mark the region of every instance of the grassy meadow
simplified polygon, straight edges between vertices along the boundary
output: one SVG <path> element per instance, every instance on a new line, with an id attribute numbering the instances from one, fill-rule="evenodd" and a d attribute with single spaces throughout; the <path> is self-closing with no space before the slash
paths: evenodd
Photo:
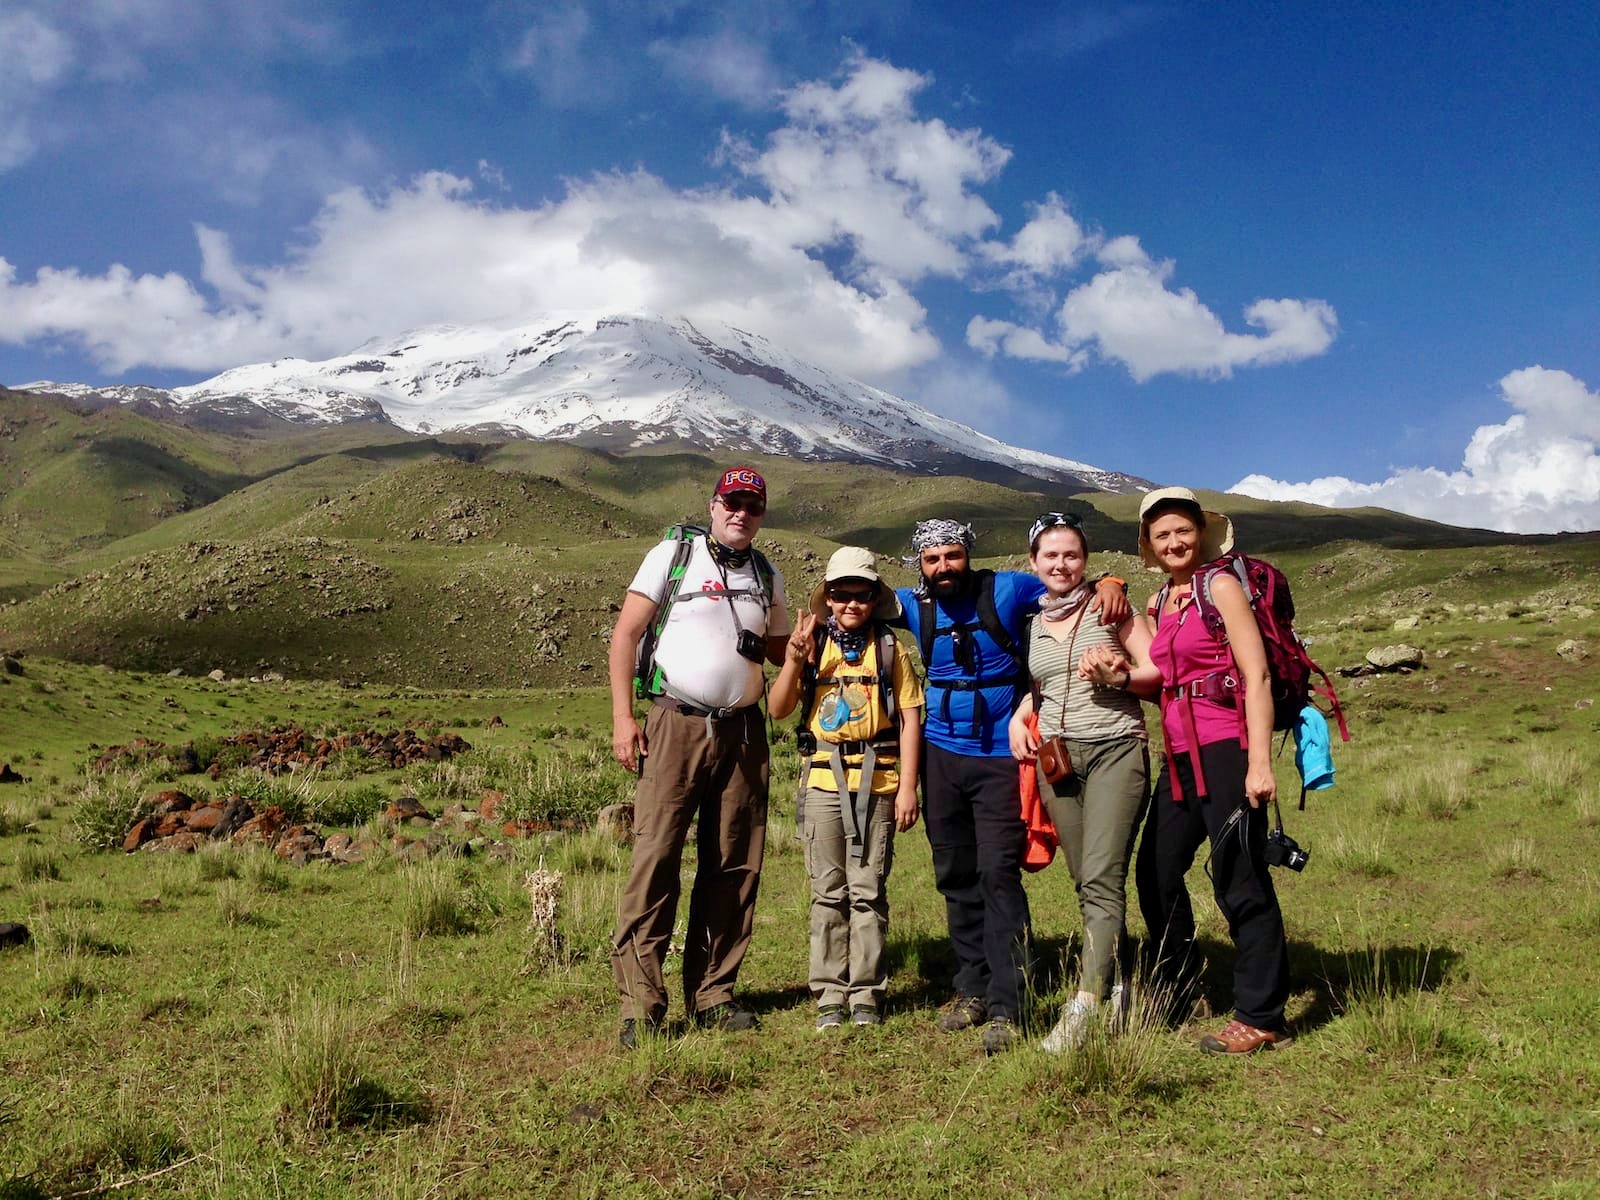
<path id="1" fill-rule="evenodd" d="M 1279 874 L 1294 969 L 1295 1046 L 1241 1063 L 1200 1056 L 1191 1044 L 1214 1020 L 1171 1032 L 1153 1022 L 1099 1037 L 1067 1061 L 1027 1050 L 986 1061 L 975 1039 L 933 1028 L 952 967 L 922 828 L 900 837 L 891 885 L 893 980 L 889 1018 L 880 1030 L 819 1037 L 805 987 L 807 883 L 792 824 L 793 743 L 781 735 L 758 927 L 741 986 L 764 1020 L 756 1034 L 673 1033 L 630 1055 L 619 1050 L 606 944 L 628 851 L 592 832 L 516 841 L 514 857 L 287 867 L 263 854 L 223 847 L 188 856 L 88 852 L 79 840 L 85 818 L 120 781 L 85 776 L 92 749 L 140 734 L 168 742 L 295 719 L 309 728 L 408 725 L 461 732 L 475 749 L 445 765 L 291 782 L 305 799 L 345 790 L 417 795 L 434 812 L 510 775 L 612 800 L 627 781 L 605 758 L 605 697 L 597 690 L 430 691 L 170 678 L 31 657 L 0 688 L 4 751 L 30 782 L 0 789 L 0 918 L 26 921 L 34 944 L 0 954 L 0 1196 L 63 1195 L 138 1180 L 125 1194 L 156 1196 L 1079 1195 L 1594 1195 L 1600 1176 L 1600 1050 L 1589 1033 L 1600 1014 L 1600 769 L 1593 669 L 1555 656 L 1559 639 L 1600 635 L 1595 619 L 1441 614 L 1405 636 L 1429 650 L 1426 671 L 1343 681 L 1357 740 L 1338 750 L 1339 784 L 1286 818 L 1312 859 L 1304 875 Z M 1029 880 L 1040 959 L 1039 1020 L 1064 998 L 1080 923 L 1061 864 Z M 1211 959 L 1208 994 L 1219 1012 L 1229 1003 L 1228 941 L 1198 866 L 1192 882 Z M 529 874 L 560 872 L 555 938 L 530 922 Z M 1330 624 L 1314 649 L 1327 660 L 1354 659 L 1378 632 Z M 209 780 L 146 778 L 133 787 L 222 787 Z"/>
<path id="2" fill-rule="evenodd" d="M 1331 670 L 1401 640 L 1424 650 L 1423 670 L 1339 680 L 1356 740 L 1335 748 L 1339 784 L 1284 817 L 1312 858 L 1304 874 L 1276 873 L 1290 938 L 1296 1044 L 1243 1062 L 1200 1056 L 1193 1043 L 1221 1017 L 1172 1030 L 1147 1015 L 1059 1060 L 1031 1048 L 985 1060 L 976 1037 L 935 1030 L 953 968 L 923 829 L 900 836 L 890 885 L 893 982 L 883 1028 L 819 1037 L 806 987 L 808 885 L 793 822 L 794 740 L 777 730 L 766 874 L 741 989 L 764 1023 L 754 1034 L 708 1034 L 677 1027 L 631 1054 L 620 1051 L 607 947 L 628 848 L 583 828 L 412 863 L 381 849 L 357 864 L 291 867 L 262 852 L 216 844 L 190 856 L 108 851 L 145 798 L 163 789 L 242 795 L 390 845 L 385 802 L 414 795 L 436 816 L 496 790 L 510 813 L 560 825 L 629 795 L 630 778 L 610 760 L 605 642 L 627 579 L 661 526 L 703 513 L 713 459 L 677 451 L 623 457 L 558 445 L 409 438 L 381 425 L 252 437 L 157 423 L 126 409 L 92 412 L 0 391 L 0 646 L 21 670 L 0 670 L 0 757 L 27 781 L 0 785 L 0 919 L 29 926 L 31 944 L 0 951 L 0 1196 L 430 1197 L 1483 1196 L 1593 1197 L 1600 1188 L 1600 821 L 1600 537 L 1511 538 L 1395 516 L 1214 497 L 1252 552 L 1268 552 L 1290 575 L 1314 656 Z M 989 565 L 1017 567 L 1026 524 L 1046 507 L 1083 513 L 1101 566 L 1149 584 L 1130 555 L 1136 499 L 760 458 L 774 491 L 763 542 L 800 596 L 837 543 L 898 552 L 916 518 L 940 512 L 973 521 Z M 460 733 L 471 752 L 394 771 L 352 752 L 318 770 L 270 777 L 231 762 L 220 778 L 180 776 L 163 760 L 92 772 L 105 749 L 143 737 L 174 745 L 292 723 L 318 734 L 365 728 Z M 1069 992 L 1080 929 L 1071 883 L 1061 863 L 1028 880 L 1038 952 L 1037 1033 Z M 1230 1006 L 1229 939 L 1199 865 L 1192 875 L 1214 1010 Z M 1588 659 L 1555 653 L 1569 639 L 1588 646 Z"/>

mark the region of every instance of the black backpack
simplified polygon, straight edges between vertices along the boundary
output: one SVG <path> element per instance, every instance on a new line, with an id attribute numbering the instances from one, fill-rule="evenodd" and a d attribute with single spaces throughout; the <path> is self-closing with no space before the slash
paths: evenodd
<path id="1" fill-rule="evenodd" d="M 956 622 L 944 627 L 937 627 L 937 605 L 931 594 L 918 596 L 918 638 L 926 686 L 945 690 L 945 697 L 941 709 L 941 718 L 949 724 L 949 692 L 956 690 L 976 692 L 972 721 L 974 733 L 979 729 L 981 715 L 986 711 L 980 687 L 1023 686 L 1028 682 L 1026 643 L 1019 647 L 999 619 L 994 597 L 995 571 L 986 568 L 977 570 L 976 623 Z M 976 656 L 969 639 L 980 628 L 1017 666 L 1011 674 L 980 680 L 974 666 Z M 953 656 L 969 677 L 953 680 L 935 680 L 929 675 L 936 638 L 944 636 L 954 639 Z"/>

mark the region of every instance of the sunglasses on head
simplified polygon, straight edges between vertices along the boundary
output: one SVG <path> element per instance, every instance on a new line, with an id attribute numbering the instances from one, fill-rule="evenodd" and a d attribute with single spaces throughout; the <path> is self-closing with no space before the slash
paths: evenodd
<path id="1" fill-rule="evenodd" d="M 1076 514 L 1051 512 L 1043 515 L 1036 519 L 1030 528 L 1028 540 L 1030 547 L 1034 546 L 1043 532 L 1055 527 L 1066 527 L 1078 530 L 1082 529 L 1082 521 Z"/>
<path id="2" fill-rule="evenodd" d="M 749 495 L 731 494 L 716 497 L 722 505 L 731 512 L 745 512 L 754 516 L 762 516 L 766 509 L 766 502 L 758 496 Z"/>
<path id="3" fill-rule="evenodd" d="M 872 604 L 876 601 L 878 594 L 878 589 L 874 587 L 861 588 L 857 587 L 829 586 L 826 590 L 826 595 L 828 599 L 838 603 Z"/>

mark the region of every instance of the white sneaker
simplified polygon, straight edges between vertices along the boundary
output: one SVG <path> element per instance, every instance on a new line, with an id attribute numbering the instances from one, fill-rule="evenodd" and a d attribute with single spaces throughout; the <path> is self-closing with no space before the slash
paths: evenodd
<path id="1" fill-rule="evenodd" d="M 1082 1041 L 1093 1018 L 1096 1006 L 1075 996 L 1063 1009 L 1061 1017 L 1047 1035 L 1040 1041 L 1040 1049 L 1046 1053 L 1059 1054 L 1071 1051 Z"/>
<path id="2" fill-rule="evenodd" d="M 1113 985 L 1109 1001 L 1114 1030 L 1121 1031 L 1127 1028 L 1134 1014 L 1138 1000 L 1137 993 L 1132 985 L 1125 986 L 1122 981 Z"/>

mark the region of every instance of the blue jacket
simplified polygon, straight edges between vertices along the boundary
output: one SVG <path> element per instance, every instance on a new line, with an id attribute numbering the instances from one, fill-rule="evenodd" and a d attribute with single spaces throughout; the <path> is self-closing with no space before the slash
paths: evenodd
<path id="1" fill-rule="evenodd" d="M 924 735 L 927 741 L 957 754 L 987 757 L 1010 757 L 1006 726 L 1027 680 L 1024 667 L 1002 650 L 979 624 L 975 594 L 935 601 L 935 631 L 961 624 L 970 628 L 975 670 L 969 673 L 956 662 L 952 636 L 935 636 L 931 661 L 924 664 L 928 686 Z M 1046 589 L 1034 575 L 1007 571 L 994 574 L 994 601 L 999 623 L 1020 649 L 1024 644 L 1024 627 Z M 914 589 L 898 589 L 906 626 L 915 639 L 920 639 L 920 610 Z M 940 686 L 942 681 L 972 681 L 985 681 L 981 687 L 961 689 Z"/>

